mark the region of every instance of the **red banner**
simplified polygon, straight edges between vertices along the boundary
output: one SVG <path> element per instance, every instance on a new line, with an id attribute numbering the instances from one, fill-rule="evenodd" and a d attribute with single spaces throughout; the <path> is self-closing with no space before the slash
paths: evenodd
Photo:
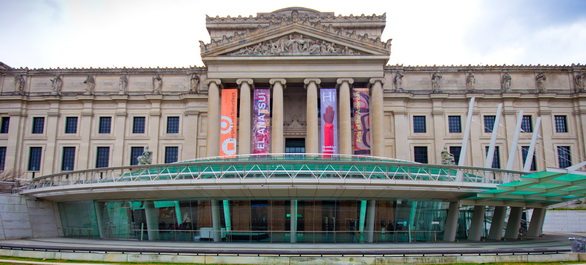
<path id="1" fill-rule="evenodd" d="M 221 109 L 220 132 L 220 145 L 219 156 L 231 156 L 236 155 L 237 149 L 237 121 L 238 89 L 221 89 Z"/>

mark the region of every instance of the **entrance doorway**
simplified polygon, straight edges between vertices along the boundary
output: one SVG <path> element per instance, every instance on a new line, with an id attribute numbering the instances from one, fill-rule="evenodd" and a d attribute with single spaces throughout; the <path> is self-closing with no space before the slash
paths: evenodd
<path id="1" fill-rule="evenodd" d="M 303 138 L 287 138 L 285 141 L 285 153 L 305 153 L 305 139 Z"/>

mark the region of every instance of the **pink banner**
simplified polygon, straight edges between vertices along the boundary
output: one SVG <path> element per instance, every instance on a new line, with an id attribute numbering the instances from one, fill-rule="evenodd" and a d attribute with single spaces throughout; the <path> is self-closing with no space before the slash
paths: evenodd
<path id="1" fill-rule="evenodd" d="M 353 153 L 359 155 L 370 155 L 371 146 L 370 143 L 370 130 L 369 107 L 369 88 L 354 88 L 352 96 L 353 106 L 353 119 L 352 123 L 353 139 Z"/>
<path id="2" fill-rule="evenodd" d="M 321 127 L 320 131 L 321 145 L 321 153 L 325 154 L 324 157 L 329 157 L 329 155 L 338 153 L 337 152 L 337 98 L 336 89 L 326 88 L 322 88 L 320 91 L 320 98 L 321 102 L 320 107 Z"/>
<path id="3" fill-rule="evenodd" d="M 270 89 L 254 89 L 253 99 L 254 99 L 253 113 L 252 144 L 252 154 L 266 154 L 270 152 L 270 143 L 271 139 L 270 128 Z"/>

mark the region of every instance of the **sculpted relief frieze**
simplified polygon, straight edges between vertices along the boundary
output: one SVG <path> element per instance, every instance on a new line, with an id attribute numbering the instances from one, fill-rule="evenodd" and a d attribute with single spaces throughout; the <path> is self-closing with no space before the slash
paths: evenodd
<path id="1" fill-rule="evenodd" d="M 246 47 L 227 54 L 227 55 L 238 56 L 278 56 L 301 55 L 362 55 L 363 53 L 354 49 L 344 46 L 338 45 L 332 42 L 310 38 L 301 34 L 291 34 L 277 39 L 265 41 L 252 46 Z"/>

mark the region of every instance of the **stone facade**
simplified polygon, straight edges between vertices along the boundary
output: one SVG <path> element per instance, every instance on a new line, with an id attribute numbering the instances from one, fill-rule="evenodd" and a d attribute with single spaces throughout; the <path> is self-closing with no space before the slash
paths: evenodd
<path id="1" fill-rule="evenodd" d="M 273 118 L 281 114 L 280 126 L 273 126 L 275 151 L 283 151 L 284 138 L 306 138 L 306 151 L 315 150 L 310 144 L 318 144 L 313 133 L 318 125 L 312 114 L 317 106 L 317 95 L 310 94 L 320 87 L 371 87 L 372 107 L 374 154 L 414 161 L 413 147 L 427 146 L 429 163 L 440 163 L 442 148 L 461 145 L 462 133 L 449 133 L 447 116 L 460 116 L 464 128 L 468 100 L 474 96 L 477 102 L 472 121 L 470 147 L 466 165 L 484 166 L 484 147 L 489 144 L 490 134 L 484 132 L 483 116 L 495 114 L 497 104 L 502 103 L 504 112 L 497 140 L 500 152 L 499 160 L 504 167 L 515 126 L 517 111 L 521 110 L 533 120 L 543 118 L 536 153 L 537 169 L 559 166 L 556 146 L 570 146 L 572 163 L 583 161 L 586 154 L 586 92 L 584 83 L 586 65 L 552 66 L 501 65 L 497 66 L 418 66 L 386 65 L 390 55 L 390 41 L 380 41 L 385 24 L 385 15 L 337 16 L 332 13 L 300 8 L 290 8 L 246 18 L 206 18 L 212 42 L 200 44 L 205 67 L 183 68 L 34 69 L 23 68 L 15 69 L 0 63 L 0 117 L 10 117 L 7 133 L 0 133 L 0 147 L 6 147 L 5 174 L 25 181 L 34 175 L 28 168 L 31 147 L 42 147 L 41 168 L 33 173 L 38 176 L 61 172 L 63 147 L 76 147 L 74 170 L 95 168 L 97 147 L 110 147 L 108 166 L 129 165 L 131 147 L 148 147 L 153 153 L 153 163 L 164 163 L 165 147 L 178 147 L 180 160 L 217 155 L 217 136 L 209 135 L 217 130 L 209 123 L 218 124 L 219 91 L 224 87 L 241 87 L 246 83 L 248 94 L 253 87 L 270 87 L 283 95 L 273 99 Z M 425 133 L 413 133 L 413 116 L 425 116 L 427 128 Z M 132 133 L 133 117 L 145 117 L 145 133 Z M 563 133 L 555 131 L 555 116 L 566 116 L 568 131 Z M 179 133 L 167 133 L 167 117 L 179 117 Z M 98 133 L 100 117 L 111 117 L 111 132 Z M 76 133 L 65 133 L 66 117 L 77 117 Z M 34 117 L 44 117 L 43 133 L 32 134 Z M 532 134 L 522 132 L 519 145 L 528 145 Z M 518 151 L 514 169 L 521 169 L 521 155 Z M 241 122 L 250 122 L 250 115 L 241 115 Z"/>

